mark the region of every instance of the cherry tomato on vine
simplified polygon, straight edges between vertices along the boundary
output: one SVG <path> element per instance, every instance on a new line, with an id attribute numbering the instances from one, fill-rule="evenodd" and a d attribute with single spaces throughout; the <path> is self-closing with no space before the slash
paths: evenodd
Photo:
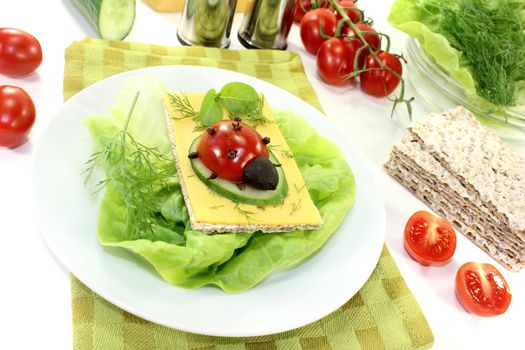
<path id="1" fill-rule="evenodd" d="M 23 76 L 32 73 L 38 68 L 42 61 L 42 49 L 37 39 L 29 33 L 13 28 L 0 28 L 0 73 L 14 77 Z"/>
<path id="2" fill-rule="evenodd" d="M 405 227 L 404 234 L 404 246 L 410 256 L 422 265 L 426 266 L 431 265 L 442 265 L 448 262 L 454 254 L 456 247 L 456 235 L 454 230 L 448 222 L 425 211 L 418 211 L 410 217 Z"/>
<path id="3" fill-rule="evenodd" d="M 365 40 L 373 50 L 379 50 L 381 42 L 380 36 L 376 30 L 368 24 L 364 23 L 355 23 L 355 25 L 361 32 Z M 344 26 L 342 32 L 342 36 L 354 37 L 361 42 L 361 39 L 356 35 L 354 30 L 349 26 Z"/>
<path id="4" fill-rule="evenodd" d="M 198 156 L 206 167 L 219 177 L 234 182 L 238 182 L 242 180 L 244 167 L 251 161 L 260 156 L 269 157 L 269 153 L 267 147 L 262 138 L 256 130 L 246 124 L 239 122 L 237 127 L 235 126 L 236 122 L 229 120 L 224 120 L 213 124 L 208 130 L 214 130 L 203 134 L 197 148 Z"/>
<path id="5" fill-rule="evenodd" d="M 399 83 L 402 75 L 402 65 L 399 58 L 387 52 L 377 51 L 375 53 L 381 62 L 382 62 L 393 71 L 381 67 L 379 63 L 374 58 L 372 54 L 368 54 L 365 63 L 364 68 L 369 70 L 360 73 L 360 85 L 362 90 L 366 93 L 373 96 L 380 97 L 388 96 L 395 90 Z M 398 75 L 396 76 L 393 72 L 394 72 Z"/>
<path id="6" fill-rule="evenodd" d="M 330 8 L 331 6 L 329 0 L 313 0 L 313 5 L 311 0 L 295 0 L 294 21 L 296 22 L 300 22 L 306 13 L 316 8 Z"/>
<path id="7" fill-rule="evenodd" d="M 492 264 L 469 262 L 461 266 L 456 274 L 455 287 L 456 296 L 464 308 L 471 313 L 481 316 L 496 316 L 505 313 L 510 304 L 512 297 L 509 287 L 506 281 L 499 271 Z"/>
<path id="8" fill-rule="evenodd" d="M 356 53 L 356 48 L 351 41 L 340 38 L 331 38 L 324 42 L 318 51 L 316 60 L 317 64 L 318 72 L 323 81 L 332 85 L 346 85 L 351 83 L 354 79 L 354 77 L 349 78 L 344 76 L 353 72 L 354 61 Z"/>
<path id="9" fill-rule="evenodd" d="M 308 52 L 315 55 L 323 43 L 327 40 L 321 34 L 321 27 L 323 33 L 329 36 L 334 36 L 337 23 L 335 16 L 331 10 L 323 8 L 312 10 L 305 14 L 300 24 L 300 34 L 303 45 Z"/>
<path id="10" fill-rule="evenodd" d="M 359 23 L 362 19 L 362 15 L 361 11 L 357 10 L 357 6 L 352 0 L 343 0 L 337 3 L 344 8 L 345 12 L 349 18 L 353 23 Z M 335 17 L 336 15 L 336 21 L 339 22 L 342 18 L 338 11 L 335 9 L 333 10 Z M 343 28 L 345 28 L 346 24 L 345 24 Z M 356 10 L 353 10 L 354 7 Z"/>
<path id="11" fill-rule="evenodd" d="M 28 94 L 22 89 L 14 86 L 5 85 L 0 87 L 0 146 L 5 147 L 15 147 L 20 145 L 24 142 L 34 123 L 35 119 L 35 108 L 32 100 Z"/>

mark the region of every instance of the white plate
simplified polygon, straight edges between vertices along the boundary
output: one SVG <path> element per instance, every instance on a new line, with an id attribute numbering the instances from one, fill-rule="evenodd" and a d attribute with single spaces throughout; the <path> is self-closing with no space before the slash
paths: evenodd
<path id="1" fill-rule="evenodd" d="M 65 103 L 43 134 L 34 152 L 33 183 L 34 195 L 39 227 L 51 251 L 76 277 L 101 296 L 116 305 L 142 318 L 170 327 L 195 333 L 219 336 L 252 336 L 276 333 L 296 328 L 317 320 L 337 309 L 356 293 L 369 277 L 377 262 L 383 245 L 385 227 L 384 204 L 371 167 L 350 142 L 318 111 L 297 97 L 269 83 L 244 75 L 220 69 L 189 66 L 164 66 L 131 71 L 114 76 L 88 87 Z M 341 147 L 355 175 L 357 186 L 355 205 L 341 227 L 319 252 L 295 268 L 273 274 L 251 290 L 237 294 L 227 294 L 215 287 L 186 290 L 169 285 L 146 263 L 139 257 L 122 249 L 102 247 L 98 242 L 96 232 L 99 200 L 90 195 L 84 186 L 82 174 L 83 164 L 93 151 L 90 137 L 80 121 L 88 115 L 106 112 L 117 93 L 130 76 L 149 75 L 161 79 L 170 90 L 187 92 L 217 89 L 230 81 L 242 81 L 263 92 L 273 108 L 288 109 L 302 116 L 323 135 Z"/>

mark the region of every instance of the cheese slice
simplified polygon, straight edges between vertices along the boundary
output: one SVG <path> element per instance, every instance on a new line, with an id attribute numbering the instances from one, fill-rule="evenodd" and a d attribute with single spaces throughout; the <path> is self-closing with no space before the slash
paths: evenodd
<path id="1" fill-rule="evenodd" d="M 167 123 L 171 139 L 182 191 L 190 218 L 191 229 L 206 231 L 227 232 L 252 232 L 256 231 L 271 232 L 291 231 L 298 229 L 315 229 L 321 227 L 322 219 L 318 210 L 311 199 L 304 180 L 289 148 L 274 118 L 266 99 L 263 108 L 263 114 L 270 122 L 256 128 L 260 135 L 267 136 L 271 139 L 272 152 L 282 166 L 289 187 L 288 194 L 281 205 L 261 207 L 245 204 L 239 204 L 214 192 L 199 179 L 192 168 L 188 155 L 190 146 L 196 137 L 202 135 L 203 131 L 196 131 L 194 121 L 189 118 L 181 119 L 181 114 L 172 106 L 170 94 L 166 94 L 164 101 Z M 205 93 L 187 93 L 187 97 L 194 109 L 198 111 Z"/>

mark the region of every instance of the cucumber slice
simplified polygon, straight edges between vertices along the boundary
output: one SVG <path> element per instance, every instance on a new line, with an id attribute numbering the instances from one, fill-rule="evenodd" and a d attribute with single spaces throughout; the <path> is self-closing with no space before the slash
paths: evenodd
<path id="1" fill-rule="evenodd" d="M 192 167 L 198 178 L 202 181 L 211 189 L 222 196 L 230 199 L 235 202 L 259 206 L 277 205 L 283 202 L 288 193 L 288 187 L 285 175 L 282 167 L 276 167 L 279 177 L 279 181 L 276 190 L 259 190 L 249 185 L 244 189 L 240 190 L 237 185 L 227 180 L 219 178 L 209 179 L 209 176 L 213 173 L 197 158 L 190 160 Z M 196 152 L 200 139 L 200 135 L 192 143 L 188 153 Z M 279 162 L 270 150 L 269 158 L 275 165 Z"/>
<path id="2" fill-rule="evenodd" d="M 101 38 L 111 40 L 123 40 L 129 33 L 133 26 L 135 18 L 135 8 L 136 4 L 135 0 L 71 0 L 87 19 L 90 23 L 97 31 Z"/>

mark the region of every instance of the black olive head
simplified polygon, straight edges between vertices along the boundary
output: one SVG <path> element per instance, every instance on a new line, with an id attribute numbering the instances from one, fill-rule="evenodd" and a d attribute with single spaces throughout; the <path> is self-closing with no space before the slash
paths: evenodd
<path id="1" fill-rule="evenodd" d="M 243 181 L 248 184 L 260 190 L 276 190 L 279 180 L 278 173 L 274 164 L 267 158 L 262 155 L 249 163 L 245 168 L 243 174 Z"/>

